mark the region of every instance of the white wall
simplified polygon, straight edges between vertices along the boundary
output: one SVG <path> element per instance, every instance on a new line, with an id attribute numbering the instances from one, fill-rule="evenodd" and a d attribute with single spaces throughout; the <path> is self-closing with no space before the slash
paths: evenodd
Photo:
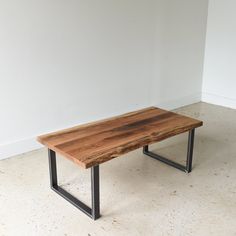
<path id="1" fill-rule="evenodd" d="M 105 0 L 70 0 L 66 1 L 58 0 L 43 0 L 39 1 L 31 0 L 1 0 L 0 9 L 0 159 L 37 148 L 39 144 L 35 141 L 35 137 L 40 134 L 82 123 L 145 107 L 153 104 L 168 108 L 173 108 L 201 100 L 199 95 L 201 84 L 202 64 L 201 60 L 204 40 L 207 0 L 121 0 L 117 1 Z"/>
<path id="2" fill-rule="evenodd" d="M 204 73 L 203 86 L 203 101 L 225 106 L 236 108 L 236 16 L 235 12 L 236 8 L 236 0 L 210 0 L 209 7 L 208 21 L 207 32 L 206 47 L 205 58 Z"/>
<path id="3" fill-rule="evenodd" d="M 34 138 L 39 134 L 81 123 L 144 107 L 149 105 L 149 95 L 148 86 L 150 75 L 151 55 L 153 44 L 151 43 L 154 26 L 150 12 L 153 8 L 152 1 L 142 0 L 124 0 L 118 1 L 102 0 L 98 1 L 80 0 L 43 0 L 37 1 L 33 0 L 1 0 L 0 7 L 0 139 L 0 156 L 1 158 L 39 147 Z"/>
<path id="4" fill-rule="evenodd" d="M 161 106 L 170 109 L 200 101 L 201 99 L 202 79 L 206 32 L 207 16 L 208 0 L 159 0 L 160 4 L 157 6 L 158 18 L 157 16 L 156 35 L 155 75 L 152 81 L 152 101 L 154 105 Z"/>

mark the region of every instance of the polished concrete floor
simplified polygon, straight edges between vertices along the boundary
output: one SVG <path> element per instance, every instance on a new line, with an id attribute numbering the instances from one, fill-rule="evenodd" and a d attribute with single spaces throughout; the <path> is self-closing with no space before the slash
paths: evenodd
<path id="1" fill-rule="evenodd" d="M 194 235 L 198 236 L 219 235 L 236 235 L 236 110 L 229 109 L 203 103 L 199 103 L 178 109 L 179 113 L 202 119 L 204 123 L 204 127 L 197 129 L 194 155 L 193 172 L 189 175 L 143 155 L 141 149 L 130 153 L 100 166 L 101 198 L 101 210 L 102 218 L 94 222 L 51 190 L 49 186 L 47 151 L 44 149 L 17 156 L 0 162 L 0 236 L 32 236 L 36 235 L 45 236 L 49 235 L 62 236 L 117 236 L 126 236 L 140 235 L 145 236 L 172 235 L 181 236 Z M 88 203 L 90 198 L 90 170 L 83 170 L 69 161 L 59 157 L 58 164 L 59 179 L 61 184 L 73 194 Z M 153 145 L 152 149 L 162 154 L 184 163 L 186 150 L 186 142 L 187 134 L 170 139 L 163 143 Z"/>

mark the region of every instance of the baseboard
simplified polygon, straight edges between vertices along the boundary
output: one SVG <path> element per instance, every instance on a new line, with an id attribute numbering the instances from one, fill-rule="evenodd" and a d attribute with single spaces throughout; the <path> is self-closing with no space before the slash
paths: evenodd
<path id="1" fill-rule="evenodd" d="M 0 145 L 0 160 L 4 159 L 20 154 L 34 150 L 42 147 L 36 140 L 36 138 L 28 138 L 28 139 L 17 141 L 15 142 L 2 145 Z"/>
<path id="2" fill-rule="evenodd" d="M 202 101 L 208 103 L 212 104 L 226 107 L 236 109 L 236 99 L 229 98 L 218 95 L 213 94 L 205 92 L 203 92 L 202 95 Z"/>
<path id="3" fill-rule="evenodd" d="M 153 105 L 164 109 L 171 110 L 179 108 L 185 106 L 193 104 L 199 102 L 201 102 L 201 98 L 202 96 L 200 92 L 199 93 L 193 94 L 189 96 L 184 96 L 180 98 L 163 102 L 158 103 L 154 103 Z"/>

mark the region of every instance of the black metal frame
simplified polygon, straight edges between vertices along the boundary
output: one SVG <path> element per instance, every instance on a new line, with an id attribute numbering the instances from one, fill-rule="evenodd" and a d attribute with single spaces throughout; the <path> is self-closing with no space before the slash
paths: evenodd
<path id="1" fill-rule="evenodd" d="M 76 207 L 94 220 L 98 219 L 100 216 L 100 204 L 99 183 L 99 165 L 95 166 L 91 168 L 91 188 L 92 204 L 92 208 L 89 207 L 85 204 L 73 196 L 65 190 L 59 186 L 58 187 L 57 176 L 56 157 L 56 153 L 52 150 L 49 149 L 48 152 L 49 161 L 49 165 L 50 181 L 51 189 L 61 196 Z"/>
<path id="2" fill-rule="evenodd" d="M 180 165 L 182 164 L 177 163 L 159 155 L 149 151 L 148 146 L 148 145 L 143 147 L 143 152 L 144 154 L 149 156 L 153 158 L 171 166 L 185 172 L 190 173 L 192 170 L 192 161 L 193 153 L 194 141 L 195 129 L 193 129 L 189 131 L 188 140 L 187 157 L 186 166 Z"/>
<path id="3" fill-rule="evenodd" d="M 99 165 L 91 167 L 91 186 L 92 206 L 91 208 L 73 196 L 65 190 L 58 185 L 57 177 L 56 154 L 53 150 L 49 149 L 48 150 L 49 163 L 50 183 L 51 189 L 55 191 L 58 194 L 94 220 L 98 219 L 100 216 L 100 206 L 99 173 Z M 185 172 L 190 173 L 192 169 L 192 162 L 194 142 L 195 129 L 189 130 L 188 142 L 187 157 L 186 166 L 184 166 L 159 155 L 149 151 L 148 145 L 143 147 L 143 153 L 153 158 L 178 169 Z"/>

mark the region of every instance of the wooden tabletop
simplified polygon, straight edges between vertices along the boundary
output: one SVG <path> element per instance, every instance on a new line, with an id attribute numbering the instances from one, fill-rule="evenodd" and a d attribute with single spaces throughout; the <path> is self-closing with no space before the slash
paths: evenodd
<path id="1" fill-rule="evenodd" d="M 109 119 L 78 126 L 38 137 L 38 141 L 52 150 L 70 159 L 84 168 L 88 168 L 105 162 L 128 152 L 144 146 L 190 130 L 202 126 L 202 121 L 194 119 L 158 108 L 152 107 L 118 116 Z"/>

